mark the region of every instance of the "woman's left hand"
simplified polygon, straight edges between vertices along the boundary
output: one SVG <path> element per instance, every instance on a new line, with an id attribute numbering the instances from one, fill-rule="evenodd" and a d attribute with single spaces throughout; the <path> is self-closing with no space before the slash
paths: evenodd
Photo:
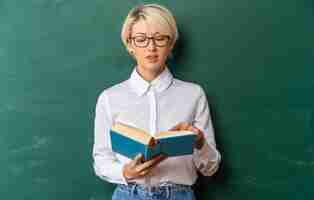
<path id="1" fill-rule="evenodd" d="M 193 127 L 191 123 L 185 122 L 181 122 L 177 124 L 177 125 L 170 129 L 170 131 L 175 131 L 186 130 L 191 131 L 196 133 L 197 135 L 196 141 L 194 147 L 197 149 L 201 149 L 204 144 L 205 140 L 204 133 L 199 129 L 195 127 Z"/>

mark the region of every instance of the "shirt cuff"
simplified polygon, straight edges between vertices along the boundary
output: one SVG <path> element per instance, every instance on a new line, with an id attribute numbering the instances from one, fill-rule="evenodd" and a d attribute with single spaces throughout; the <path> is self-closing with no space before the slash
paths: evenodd
<path id="1" fill-rule="evenodd" d="M 207 143 L 207 141 L 205 141 L 205 142 L 201 149 L 198 149 L 194 148 L 194 150 L 193 154 L 194 154 L 193 158 L 197 168 L 202 174 L 206 176 L 210 176 L 215 173 L 218 169 L 221 158 L 220 154 L 216 148 L 212 145 Z"/>
<path id="2" fill-rule="evenodd" d="M 128 181 L 127 180 L 123 175 L 123 166 L 121 163 L 115 162 L 110 169 L 106 168 L 98 168 L 94 162 L 94 168 L 96 175 L 100 177 L 102 179 L 111 183 L 117 184 L 121 184 L 128 185 Z"/>

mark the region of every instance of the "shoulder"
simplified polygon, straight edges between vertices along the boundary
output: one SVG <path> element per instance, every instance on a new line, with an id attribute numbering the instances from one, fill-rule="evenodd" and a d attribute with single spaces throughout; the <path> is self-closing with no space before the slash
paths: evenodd
<path id="1" fill-rule="evenodd" d="M 205 95 L 205 93 L 203 87 L 199 84 L 194 82 L 179 80 L 181 79 L 174 78 L 173 81 L 173 87 L 177 90 L 184 92 L 184 93 L 192 95 L 196 97 L 201 97 L 199 96 Z"/>
<path id="2" fill-rule="evenodd" d="M 121 82 L 114 85 L 108 87 L 102 90 L 98 96 L 98 101 L 104 101 L 104 99 L 111 97 L 117 97 L 122 95 L 126 94 L 129 90 L 128 83 L 127 85 L 127 80 L 125 80 Z"/>

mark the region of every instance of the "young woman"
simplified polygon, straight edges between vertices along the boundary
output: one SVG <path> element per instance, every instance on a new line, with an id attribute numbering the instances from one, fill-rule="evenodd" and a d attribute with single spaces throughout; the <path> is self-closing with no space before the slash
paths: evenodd
<path id="1" fill-rule="evenodd" d="M 102 179 L 117 185 L 112 197 L 113 200 L 144 200 L 148 199 L 161 200 L 193 200 L 195 197 L 191 186 L 195 183 L 198 171 L 205 176 L 210 176 L 216 172 L 219 166 L 221 156 L 216 146 L 209 108 L 205 93 L 201 86 L 195 83 L 185 81 L 174 78 L 165 63 L 178 38 L 178 33 L 175 20 L 170 11 L 161 5 L 153 4 L 147 4 L 135 7 L 129 13 L 122 28 L 121 37 L 126 48 L 136 61 L 136 65 L 128 79 L 111 87 L 106 89 L 99 95 L 96 106 L 93 156 L 95 173 Z M 112 151 L 109 130 L 114 122 L 122 122 L 146 130 L 152 134 L 165 130 L 189 130 L 198 134 L 193 153 L 194 154 L 167 158 L 159 156 L 142 163 L 142 155 L 138 155 L 132 160 Z"/>

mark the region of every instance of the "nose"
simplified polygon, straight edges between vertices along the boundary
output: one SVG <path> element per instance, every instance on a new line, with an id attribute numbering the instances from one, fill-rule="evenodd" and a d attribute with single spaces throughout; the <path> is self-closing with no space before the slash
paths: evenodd
<path id="1" fill-rule="evenodd" d="M 150 40 L 147 48 L 152 51 L 155 51 L 157 48 L 155 42 L 153 38 L 150 38 Z"/>

